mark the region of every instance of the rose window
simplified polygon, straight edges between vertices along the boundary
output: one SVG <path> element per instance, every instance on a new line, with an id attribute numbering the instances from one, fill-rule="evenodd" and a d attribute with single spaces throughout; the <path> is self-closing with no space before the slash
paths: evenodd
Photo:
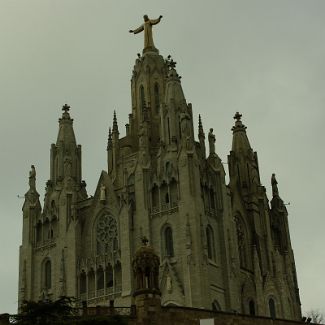
<path id="1" fill-rule="evenodd" d="M 97 249 L 98 253 L 106 253 L 117 249 L 117 225 L 116 221 L 112 216 L 104 215 L 99 218 L 99 219 L 97 223 Z"/>

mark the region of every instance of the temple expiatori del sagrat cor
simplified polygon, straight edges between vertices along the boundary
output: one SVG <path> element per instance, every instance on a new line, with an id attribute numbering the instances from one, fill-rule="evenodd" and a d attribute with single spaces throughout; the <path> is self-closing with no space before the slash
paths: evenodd
<path id="1" fill-rule="evenodd" d="M 101 172 L 95 192 L 91 197 L 86 190 L 86 183 L 82 178 L 81 149 L 76 140 L 69 106 L 64 104 L 56 143 L 50 147 L 50 176 L 47 182 L 44 203 L 41 207 L 36 186 L 36 171 L 33 165 L 29 177 L 29 186 L 23 206 L 23 232 L 20 250 L 19 285 L 19 305 L 25 300 L 56 299 L 61 295 L 77 297 L 79 303 L 86 302 L 88 306 L 106 305 L 110 299 L 117 305 L 131 306 L 135 283 L 131 262 L 141 244 L 140 238 L 145 236 L 160 257 L 159 284 L 162 305 L 185 306 L 291 319 L 301 319 L 301 312 L 294 257 L 290 241 L 287 210 L 279 194 L 276 178 L 272 175 L 272 198 L 270 202 L 261 183 L 257 154 L 251 147 L 241 115 L 237 112 L 234 117 L 232 148 L 228 157 L 229 184 L 226 184 L 224 167 L 215 149 L 215 136 L 211 128 L 207 138 L 199 115 L 197 130 L 191 104 L 186 101 L 175 63 L 169 55 L 165 60 L 154 45 L 151 26 L 159 23 L 162 17 L 152 20 L 145 16 L 143 25 L 129 32 L 144 34 L 144 50 L 136 58 L 131 81 L 131 113 L 122 138 L 115 111 L 112 126 L 109 130 L 107 146 L 107 170 Z"/>

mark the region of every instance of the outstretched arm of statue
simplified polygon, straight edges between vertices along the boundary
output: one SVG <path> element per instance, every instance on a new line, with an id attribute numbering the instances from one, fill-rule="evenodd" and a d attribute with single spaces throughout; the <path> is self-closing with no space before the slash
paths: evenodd
<path id="1" fill-rule="evenodd" d="M 162 20 L 160 19 L 164 16 L 160 15 L 158 19 L 154 19 L 150 20 L 151 25 L 153 25 L 157 24 Z"/>
<path id="2" fill-rule="evenodd" d="M 144 30 L 144 25 L 141 25 L 141 26 L 134 30 L 129 30 L 130 33 L 134 33 L 135 34 L 139 33 Z"/>

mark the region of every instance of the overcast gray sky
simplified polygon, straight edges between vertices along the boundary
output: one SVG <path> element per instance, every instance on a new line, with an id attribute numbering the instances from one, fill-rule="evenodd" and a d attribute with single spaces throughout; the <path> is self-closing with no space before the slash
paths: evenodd
<path id="1" fill-rule="evenodd" d="M 28 172 L 32 163 L 36 165 L 38 192 L 43 195 L 46 181 L 49 177 L 49 156 L 50 144 L 56 141 L 61 106 L 66 102 L 70 105 L 77 139 L 83 149 L 83 177 L 88 185 L 88 193 L 92 194 L 102 169 L 106 169 L 106 140 L 114 109 L 117 111 L 120 130 L 124 130 L 130 110 L 130 78 L 137 51 L 141 52 L 143 45 L 143 35 L 131 35 L 128 30 L 140 26 L 144 12 L 154 19 L 163 14 L 163 20 L 154 29 L 154 42 L 164 56 L 171 54 L 176 61 L 187 101 L 193 103 L 194 116 L 201 114 L 206 132 L 213 126 L 217 139 L 216 146 L 219 156 L 226 162 L 232 139 L 231 130 L 234 112 L 241 111 L 252 146 L 258 153 L 261 178 L 270 196 L 270 177 L 273 172 L 277 174 L 280 194 L 288 206 L 292 244 L 294 248 L 303 312 L 317 307 L 325 312 L 324 203 L 324 171 L 325 65 L 325 1 L 321 0 L 176 0 L 155 1 L 151 0 L 0 0 L 0 163 L 0 312 L 15 313 L 17 305 L 18 261 L 18 248 L 21 242 L 22 218 L 21 208 L 24 200 L 16 197 L 24 195 L 28 186 Z"/>

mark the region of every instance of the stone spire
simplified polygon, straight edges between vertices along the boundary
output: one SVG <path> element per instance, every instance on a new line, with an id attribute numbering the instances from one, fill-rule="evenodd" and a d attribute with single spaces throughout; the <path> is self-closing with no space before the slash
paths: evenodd
<path id="1" fill-rule="evenodd" d="M 201 115 L 199 113 L 199 118 L 198 133 L 198 137 L 200 144 L 201 149 L 203 157 L 205 158 L 206 156 L 205 138 L 205 134 L 204 132 L 202 123 L 201 119 Z"/>
<path id="2" fill-rule="evenodd" d="M 175 146 L 175 141 L 182 143 L 184 148 L 192 145 L 194 137 L 192 118 L 192 113 L 191 104 L 187 105 L 180 80 L 181 78 L 177 73 L 175 68 L 176 62 L 169 58 L 166 62 L 169 69 L 167 76 L 164 102 L 165 106 L 165 112 L 162 116 L 163 122 L 162 133 L 161 137 L 165 143 Z"/>
<path id="3" fill-rule="evenodd" d="M 118 125 L 117 121 L 116 112 L 114 109 L 113 118 L 113 123 L 112 134 L 115 135 L 115 134 L 119 135 Z"/>
<path id="4" fill-rule="evenodd" d="M 79 185 L 81 182 L 81 146 L 77 145 L 75 136 L 73 128 L 73 120 L 70 116 L 70 106 L 66 104 L 62 107 L 62 116 L 59 120 L 59 129 L 56 144 L 52 144 L 51 149 L 51 178 L 50 180 L 53 185 L 66 179 L 74 179 Z"/>
<path id="5" fill-rule="evenodd" d="M 251 150 L 251 148 L 246 132 L 246 126 L 242 123 L 241 119 L 242 115 L 238 112 L 235 113 L 234 119 L 236 120 L 235 124 L 232 128 L 233 133 L 232 150 L 237 152 Z"/>
<path id="6" fill-rule="evenodd" d="M 73 145 L 76 145 L 76 141 L 74 132 L 73 127 L 73 118 L 72 120 L 69 113 L 70 109 L 70 106 L 66 104 L 62 107 L 63 114 L 62 112 L 62 116 L 59 120 L 59 130 L 56 144 L 58 145 L 61 141 L 65 143 L 69 143 Z"/>
<path id="7" fill-rule="evenodd" d="M 235 121 L 236 119 L 235 126 L 232 127 L 233 135 L 232 145 L 232 149 L 228 158 L 229 168 L 229 172 L 231 183 L 234 182 L 238 184 L 243 190 L 248 191 L 247 193 L 252 193 L 257 191 L 258 186 L 261 186 L 260 181 L 258 163 L 257 153 L 253 151 L 249 142 L 246 132 L 246 126 L 242 124 L 241 118 L 242 116 L 238 111 L 234 117 Z"/>
<path id="8" fill-rule="evenodd" d="M 111 149 L 112 145 L 112 134 L 111 127 L 109 127 L 108 139 L 107 146 L 107 150 Z"/>

